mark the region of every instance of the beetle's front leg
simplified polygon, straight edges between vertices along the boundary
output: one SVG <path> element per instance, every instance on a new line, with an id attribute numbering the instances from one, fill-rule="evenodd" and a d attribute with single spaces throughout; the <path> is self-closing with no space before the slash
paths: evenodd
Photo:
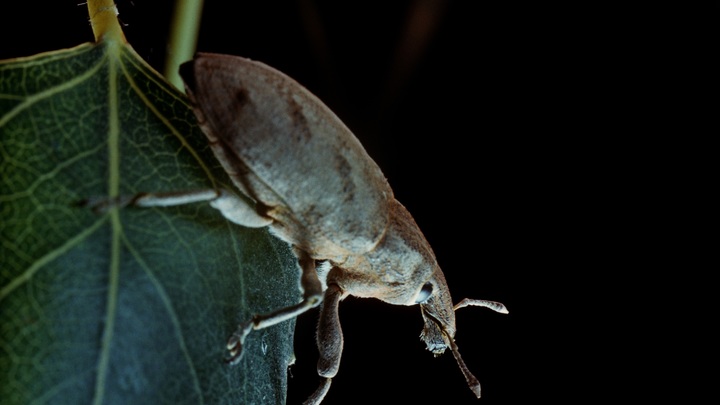
<path id="1" fill-rule="evenodd" d="M 239 325 L 237 329 L 229 339 L 226 345 L 231 357 L 226 361 L 231 365 L 236 365 L 240 360 L 242 353 L 243 344 L 246 337 L 252 330 L 262 329 L 293 318 L 320 304 L 322 300 L 322 285 L 318 277 L 315 265 L 315 260 L 310 257 L 307 253 L 295 247 L 295 252 L 302 271 L 300 283 L 303 290 L 303 299 L 300 303 L 265 314 L 255 314 L 250 321 Z"/>
<path id="2" fill-rule="evenodd" d="M 250 199 L 243 198 L 224 189 L 218 190 L 198 190 L 175 193 L 147 193 L 139 194 L 132 202 L 133 205 L 141 207 L 167 206 L 178 205 L 203 201 L 208 201 L 212 207 L 220 211 L 224 217 L 233 222 L 242 226 L 253 228 L 257 228 L 267 226 L 272 223 L 273 219 L 258 214 L 255 204 Z"/>
<path id="3" fill-rule="evenodd" d="M 321 383 L 317 390 L 306 400 L 305 405 L 315 405 L 321 402 L 329 390 L 332 378 L 336 375 L 339 368 L 343 345 L 343 337 L 338 312 L 339 302 L 343 295 L 342 290 L 335 284 L 330 284 L 326 290 L 323 305 L 320 314 L 317 332 L 317 343 L 320 355 L 318 362 L 317 369 L 320 376 L 325 378 Z"/>
<path id="4" fill-rule="evenodd" d="M 224 189 L 199 189 L 174 192 L 151 193 L 147 192 L 129 196 L 121 196 L 114 198 L 100 197 L 90 198 L 77 203 L 83 206 L 90 207 L 93 211 L 101 213 L 113 207 L 121 208 L 126 206 L 145 207 L 166 207 L 182 205 L 200 202 L 208 202 L 214 208 L 221 212 L 228 220 L 245 227 L 256 228 L 267 226 L 271 224 L 273 220 L 258 213 L 256 204 L 250 199 L 241 197 Z"/>

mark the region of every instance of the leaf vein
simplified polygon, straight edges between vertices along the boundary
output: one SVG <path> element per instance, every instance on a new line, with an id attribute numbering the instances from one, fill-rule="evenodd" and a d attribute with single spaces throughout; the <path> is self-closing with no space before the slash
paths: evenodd
<path id="1" fill-rule="evenodd" d="M 108 217 L 104 216 L 87 228 L 73 237 L 68 239 L 65 243 L 50 251 L 36 260 L 24 271 L 1 289 L 0 290 L 0 302 L 16 289 L 28 281 L 41 269 L 46 265 L 62 255 L 94 233 L 101 225 L 105 223 Z"/>

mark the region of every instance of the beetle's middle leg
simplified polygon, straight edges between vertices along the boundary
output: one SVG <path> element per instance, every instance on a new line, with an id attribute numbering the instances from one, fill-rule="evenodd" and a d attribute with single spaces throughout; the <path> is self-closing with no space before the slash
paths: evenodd
<path id="1" fill-rule="evenodd" d="M 302 405 L 313 405 L 320 404 L 330 388 L 331 382 L 337 373 L 343 348 L 343 336 L 339 318 L 338 307 L 340 301 L 343 297 L 344 293 L 337 284 L 332 283 L 327 286 L 318 324 L 317 329 L 317 344 L 320 357 L 318 361 L 317 368 L 318 375 L 324 378 L 320 385 L 316 390 Z"/>
<path id="2" fill-rule="evenodd" d="M 302 271 L 300 282 L 303 292 L 303 298 L 301 302 L 295 305 L 289 307 L 283 308 L 264 314 L 255 314 L 250 321 L 240 324 L 226 344 L 231 356 L 227 361 L 230 365 L 234 365 L 238 363 L 241 357 L 243 343 L 247 335 L 253 330 L 262 329 L 293 318 L 317 306 L 321 303 L 323 295 L 322 285 L 319 279 L 315 266 L 315 260 L 305 252 L 297 248 L 294 248 L 300 266 Z"/>
<path id="3" fill-rule="evenodd" d="M 135 206 L 140 207 L 165 207 L 207 201 L 212 207 L 217 209 L 229 220 L 240 225 L 254 228 L 272 225 L 273 219 L 260 214 L 257 209 L 257 205 L 247 198 L 243 198 L 223 189 L 218 190 L 208 189 L 180 192 L 154 193 L 142 193 L 132 196 L 119 197 L 114 199 L 103 198 L 89 199 L 80 204 L 101 212 L 113 207 Z M 262 329 L 295 317 L 304 312 L 319 305 L 322 301 L 323 295 L 323 288 L 316 269 L 316 261 L 304 251 L 298 248 L 294 248 L 302 272 L 300 282 L 303 292 L 303 298 L 300 303 L 268 313 L 254 315 L 250 321 L 239 325 L 237 329 L 228 340 L 227 347 L 230 353 L 230 357 L 227 361 L 232 365 L 237 364 L 241 358 L 243 341 L 252 330 Z"/>

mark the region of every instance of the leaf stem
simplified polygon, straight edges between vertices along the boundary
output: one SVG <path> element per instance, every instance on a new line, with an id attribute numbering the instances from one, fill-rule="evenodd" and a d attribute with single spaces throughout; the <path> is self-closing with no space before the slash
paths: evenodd
<path id="1" fill-rule="evenodd" d="M 113 0 L 88 0 L 87 3 L 91 26 L 92 27 L 96 42 L 107 41 L 107 40 L 125 43 L 126 41 L 117 17 L 118 11 L 116 6 Z"/>

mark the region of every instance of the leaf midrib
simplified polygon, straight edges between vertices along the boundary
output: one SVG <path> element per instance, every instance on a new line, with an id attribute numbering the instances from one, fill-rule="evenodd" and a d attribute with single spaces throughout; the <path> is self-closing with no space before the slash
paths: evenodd
<path id="1" fill-rule="evenodd" d="M 101 348 L 97 369 L 97 377 L 95 386 L 93 404 L 97 405 L 102 404 L 110 362 L 111 345 L 113 338 L 117 311 L 120 265 L 120 250 L 122 231 L 122 226 L 118 207 L 114 207 L 109 211 L 111 239 L 111 249 L 109 267 L 109 285 L 107 297 L 105 324 L 102 337 Z M 112 199 L 119 196 L 120 184 L 120 150 L 119 145 L 120 139 L 119 107 L 118 102 L 118 68 L 121 45 L 115 41 L 106 41 L 106 47 L 108 78 L 108 170 L 108 196 Z"/>

